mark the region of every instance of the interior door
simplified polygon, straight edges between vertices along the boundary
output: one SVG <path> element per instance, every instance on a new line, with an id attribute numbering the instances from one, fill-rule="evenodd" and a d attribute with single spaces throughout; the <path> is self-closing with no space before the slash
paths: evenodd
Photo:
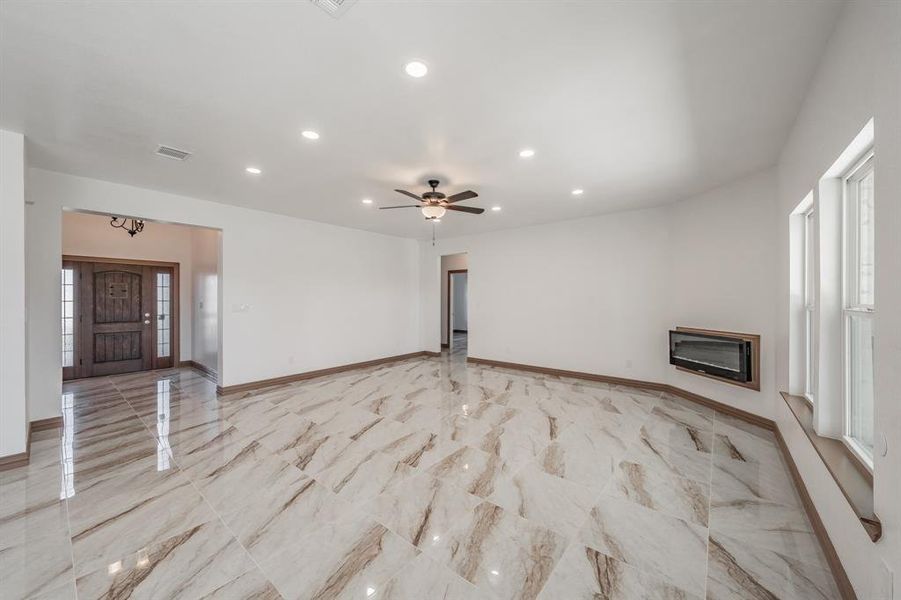
<path id="1" fill-rule="evenodd" d="M 81 263 L 82 330 L 80 358 L 83 376 L 106 375 L 151 369 L 153 361 L 153 278 L 152 267 L 138 265 L 95 263 Z"/>

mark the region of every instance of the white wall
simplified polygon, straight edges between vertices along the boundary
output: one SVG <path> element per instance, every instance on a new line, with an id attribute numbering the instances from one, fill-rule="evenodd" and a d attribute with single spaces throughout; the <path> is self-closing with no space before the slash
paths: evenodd
<path id="1" fill-rule="evenodd" d="M 663 310 L 669 319 L 669 326 L 695 327 L 757 334 L 761 335 L 761 388 L 759 392 L 711 380 L 671 368 L 667 370 L 667 383 L 772 419 L 775 394 L 775 331 L 774 324 L 775 302 L 776 235 L 772 228 L 777 192 L 777 178 L 774 170 L 768 170 L 694 198 L 671 205 L 666 209 L 669 234 L 668 269 L 668 296 Z"/>
<path id="2" fill-rule="evenodd" d="M 875 456 L 875 509 L 883 524 L 883 539 L 872 544 L 823 464 L 783 404 L 776 401 L 776 417 L 795 460 L 859 598 L 884 598 L 885 577 L 882 562 L 895 570 L 895 590 L 901 587 L 901 434 L 901 309 L 901 201 L 901 34 L 901 2 L 869 1 L 846 4 L 805 100 L 804 106 L 786 143 L 779 163 L 780 193 L 774 228 L 778 235 L 780 276 L 777 295 L 777 388 L 788 389 L 789 259 L 788 215 L 793 207 L 808 193 L 871 117 L 875 119 L 876 189 L 876 418 L 877 438 L 884 433 L 888 443 L 888 456 Z"/>
<path id="3" fill-rule="evenodd" d="M 0 283 L 0 382 L 0 457 L 20 453 L 26 451 L 28 412 L 25 350 L 26 346 L 26 290 L 24 221 L 25 217 L 24 176 L 25 172 L 24 141 L 22 134 L 0 130 Z M 59 309 L 52 317 L 59 322 Z"/>
<path id="4" fill-rule="evenodd" d="M 180 360 L 192 360 L 192 313 L 191 309 L 192 285 L 192 232 L 194 228 L 162 223 L 147 222 L 143 231 L 132 238 L 124 230 L 111 228 L 109 216 L 69 212 L 64 212 L 62 226 L 62 253 L 67 255 L 161 261 L 179 263 L 179 324 Z"/>
<path id="5" fill-rule="evenodd" d="M 219 255 L 221 236 L 218 230 L 199 228 L 191 228 L 192 286 L 192 300 L 193 304 L 191 309 L 193 329 L 192 342 L 193 346 L 191 356 L 194 361 L 218 373 L 219 367 L 218 341 L 219 337 L 218 298 L 220 285 L 219 268 Z"/>
<path id="6" fill-rule="evenodd" d="M 60 373 L 59 270 L 62 207 L 108 214 L 137 215 L 153 220 L 211 227 L 222 230 L 220 307 L 221 329 L 220 383 L 225 386 L 421 350 L 418 333 L 418 288 L 416 242 L 144 189 L 37 169 L 29 169 L 26 196 L 35 204 L 29 207 L 27 266 L 33 274 L 29 309 L 32 314 L 47 316 L 30 320 L 30 356 L 33 363 L 31 404 L 36 418 L 59 414 Z"/>
<path id="7" fill-rule="evenodd" d="M 468 273 L 452 274 L 451 284 L 452 290 L 452 304 L 451 308 L 452 322 L 452 330 L 466 331 L 468 329 L 467 304 L 467 289 Z"/>
<path id="8" fill-rule="evenodd" d="M 426 241 L 420 245 L 423 305 L 428 307 L 441 286 L 438 256 L 468 251 L 469 356 L 672 384 L 762 416 L 772 417 L 774 389 L 774 234 L 772 226 L 777 189 L 775 172 L 770 169 L 682 202 L 656 208 L 438 241 L 437 247 Z M 668 364 L 667 331 L 677 325 L 761 334 L 762 384 L 760 393 L 677 371 Z M 443 327 L 425 310 L 422 323 L 423 347 L 435 349 Z"/>
<path id="9" fill-rule="evenodd" d="M 666 294 L 668 231 L 662 209 L 644 210 L 438 241 L 434 248 L 429 241 L 420 244 L 423 307 L 438 305 L 443 282 L 440 255 L 468 251 L 469 340 L 468 354 L 475 357 L 655 381 L 665 380 L 667 322 L 660 309 Z M 437 311 L 424 310 L 422 326 L 424 348 L 438 351 L 442 328 Z"/>
<path id="10" fill-rule="evenodd" d="M 448 344 L 448 333 L 447 329 L 448 317 L 448 293 L 447 289 L 448 277 L 448 271 L 453 270 L 461 270 L 468 269 L 468 257 L 465 252 L 455 254 L 441 256 L 440 263 L 441 276 L 440 283 L 440 320 L 441 344 Z M 430 311 L 434 310 L 434 304 L 427 305 Z"/>

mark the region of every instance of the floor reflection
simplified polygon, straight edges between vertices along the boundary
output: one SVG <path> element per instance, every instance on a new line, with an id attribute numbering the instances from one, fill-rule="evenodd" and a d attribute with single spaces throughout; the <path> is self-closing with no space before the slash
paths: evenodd
<path id="1" fill-rule="evenodd" d="M 171 414 L 170 409 L 170 391 L 171 382 L 167 379 L 157 381 L 157 470 L 160 471 L 168 470 L 171 466 L 171 450 L 169 442 L 169 435 Z"/>
<path id="2" fill-rule="evenodd" d="M 74 410 L 74 393 L 63 393 L 61 397 L 63 426 L 61 441 L 61 482 L 60 499 L 62 500 L 73 497 L 75 493 L 74 478 L 74 429 L 75 425 Z"/>

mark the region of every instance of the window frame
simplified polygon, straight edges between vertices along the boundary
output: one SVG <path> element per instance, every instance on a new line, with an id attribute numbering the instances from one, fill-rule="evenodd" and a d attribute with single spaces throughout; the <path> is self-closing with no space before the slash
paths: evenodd
<path id="1" fill-rule="evenodd" d="M 815 403 L 816 383 L 816 364 L 815 343 L 816 279 L 817 267 L 815 207 L 813 203 L 802 213 L 803 223 L 803 283 L 804 335 L 804 392 L 803 397 L 811 404 Z"/>
<path id="2" fill-rule="evenodd" d="M 875 313 L 875 297 L 872 304 L 861 303 L 859 292 L 860 271 L 859 250 L 859 204 L 855 184 L 875 171 L 874 151 L 871 147 L 863 155 L 842 177 L 842 312 L 842 441 L 855 457 L 872 473 L 873 469 L 873 452 L 852 435 L 851 427 L 852 419 L 852 355 L 851 322 L 853 318 L 867 319 L 872 323 Z M 873 345 L 874 333 L 870 341 Z M 875 348 L 870 355 L 875 356 Z M 873 399 L 875 404 L 875 389 Z"/>

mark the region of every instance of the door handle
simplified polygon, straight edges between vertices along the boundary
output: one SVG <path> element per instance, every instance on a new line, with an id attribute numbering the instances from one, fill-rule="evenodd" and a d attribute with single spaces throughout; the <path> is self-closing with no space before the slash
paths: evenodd
<path id="1" fill-rule="evenodd" d="M 152 315 L 148 312 L 146 312 L 145 314 L 144 312 L 144 317 L 147 318 L 148 318 Z"/>
<path id="2" fill-rule="evenodd" d="M 144 320 L 144 324 L 147 325 L 145 324 L 150 324 L 150 320 Z"/>

